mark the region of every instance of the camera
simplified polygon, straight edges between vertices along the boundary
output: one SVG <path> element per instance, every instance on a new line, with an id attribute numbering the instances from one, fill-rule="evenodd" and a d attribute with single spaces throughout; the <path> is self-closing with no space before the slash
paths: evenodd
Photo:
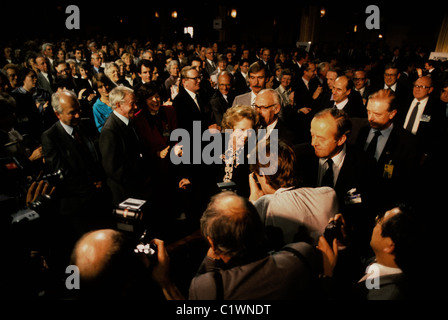
<path id="1" fill-rule="evenodd" d="M 217 185 L 221 192 L 225 191 L 229 191 L 236 192 L 237 190 L 237 185 L 232 181 L 228 182 L 221 182 L 217 183 Z"/>
<path id="2" fill-rule="evenodd" d="M 136 246 L 134 250 L 135 253 L 143 253 L 152 261 L 157 261 L 157 247 L 154 243 L 150 243 L 153 238 L 148 235 L 147 230 L 145 230 L 140 237 L 139 242 Z"/>
<path id="3" fill-rule="evenodd" d="M 333 220 L 328 223 L 324 231 L 324 236 L 326 240 L 330 246 L 331 247 L 333 243 L 333 240 L 336 239 L 340 242 L 344 241 L 343 240 L 342 229 L 342 223 L 341 219 L 336 219 L 338 220 Z"/>
<path id="4" fill-rule="evenodd" d="M 146 201 L 132 198 L 129 198 L 119 204 L 118 207 L 113 210 L 113 213 L 115 217 L 116 225 L 119 230 L 133 233 L 140 232 L 143 222 L 143 209 L 145 205 Z"/>
<path id="5" fill-rule="evenodd" d="M 42 180 L 43 180 L 53 185 L 57 185 L 56 184 L 64 179 L 64 175 L 62 170 L 60 169 L 58 169 L 58 170 L 44 175 L 37 179 L 36 181 L 38 182 Z"/>

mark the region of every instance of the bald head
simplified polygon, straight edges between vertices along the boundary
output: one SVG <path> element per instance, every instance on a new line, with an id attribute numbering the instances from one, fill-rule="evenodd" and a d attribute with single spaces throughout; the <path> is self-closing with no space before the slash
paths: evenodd
<path id="1" fill-rule="evenodd" d="M 236 216 L 244 214 L 247 210 L 245 202 L 243 198 L 232 192 L 222 192 L 217 195 L 211 203 L 210 206 L 218 209 L 225 215 L 232 216 Z"/>
<path id="2" fill-rule="evenodd" d="M 345 76 L 339 76 L 334 83 L 332 91 L 333 95 L 333 100 L 337 103 L 339 103 L 343 101 L 347 98 L 351 91 L 352 85 L 350 80 Z"/>
<path id="3" fill-rule="evenodd" d="M 76 244 L 72 254 L 72 263 L 78 266 L 81 277 L 86 280 L 91 280 L 99 277 L 109 263 L 112 256 L 119 251 L 123 238 L 121 233 L 115 230 L 109 229 L 103 229 L 90 232 L 81 237 Z"/>
<path id="4" fill-rule="evenodd" d="M 214 245 L 215 253 L 225 255 L 230 258 L 238 256 L 242 257 L 251 252 L 257 252 L 262 248 L 265 238 L 264 227 L 256 209 L 248 200 L 232 192 L 228 191 L 217 194 L 211 200 L 201 218 L 201 230 L 204 237 Z"/>

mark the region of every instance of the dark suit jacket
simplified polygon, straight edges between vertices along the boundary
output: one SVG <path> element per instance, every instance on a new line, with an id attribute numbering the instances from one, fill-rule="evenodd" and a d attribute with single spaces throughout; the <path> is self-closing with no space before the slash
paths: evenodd
<path id="1" fill-rule="evenodd" d="M 445 127 L 445 107 L 437 97 L 430 96 L 425 107 L 422 118 L 419 125 L 416 135 L 423 150 L 423 152 L 431 156 L 438 154 L 444 149 L 447 149 L 443 144 L 447 142 L 443 140 Z M 411 105 L 410 101 L 399 117 L 397 112 L 397 125 L 403 127 L 407 114 Z"/>
<path id="2" fill-rule="evenodd" d="M 210 104 L 213 117 L 214 122 L 218 124 L 219 125 L 221 125 L 224 113 L 225 113 L 227 109 L 231 107 L 235 96 L 233 92 L 232 93 L 231 91 L 227 97 L 227 102 L 223 97 L 222 93 L 217 90 L 213 95 L 210 100 Z"/>
<path id="3" fill-rule="evenodd" d="M 114 205 L 130 197 L 147 200 L 149 195 L 148 186 L 149 172 L 151 164 L 145 162 L 146 155 L 145 155 L 139 139 L 129 126 L 128 126 L 113 113 L 111 113 L 106 122 L 100 134 L 99 143 L 102 158 L 102 162 L 107 179 L 108 186 L 110 187 L 112 193 Z"/>
<path id="4" fill-rule="evenodd" d="M 42 146 L 45 158 L 45 163 L 50 173 L 56 172 L 58 169 L 62 170 L 64 177 L 63 184 L 64 192 L 72 194 L 83 194 L 92 190 L 94 181 L 101 181 L 104 177 L 101 166 L 100 159 L 100 155 L 96 145 L 95 136 L 90 135 L 84 126 L 80 125 L 80 133 L 87 148 L 86 150 L 81 149 L 74 139 L 65 130 L 58 120 L 52 127 L 44 132 L 41 136 Z"/>
<path id="5" fill-rule="evenodd" d="M 104 69 L 103 67 L 99 67 L 98 70 L 98 71 L 92 66 L 91 70 L 91 74 L 93 74 L 93 75 L 97 73 L 104 73 Z"/>
<path id="6" fill-rule="evenodd" d="M 307 107 L 315 110 L 316 105 L 316 101 L 312 97 L 314 92 L 319 84 L 316 78 L 310 80 L 309 85 L 309 90 L 306 86 L 302 78 L 300 77 L 293 88 L 294 93 L 294 97 L 296 109 Z"/>
<path id="7" fill-rule="evenodd" d="M 350 118 L 367 118 L 367 112 L 361 96 L 358 91 L 352 90 L 348 97 L 348 103 L 344 106 L 343 110 L 348 114 Z M 334 108 L 334 101 L 330 100 L 332 95 L 330 91 L 322 97 L 320 110 L 327 108 Z"/>
<path id="8" fill-rule="evenodd" d="M 374 173 L 375 163 L 373 159 L 369 159 L 365 154 L 363 150 L 359 150 L 354 146 L 346 145 L 346 155 L 344 161 L 334 188 L 338 197 L 339 205 L 339 209 L 349 226 L 353 231 L 353 238 L 356 238 L 361 246 L 358 250 L 368 250 L 369 239 L 371 234 L 371 226 L 376 213 L 376 196 L 377 182 Z M 298 180 L 304 187 L 314 187 L 318 186 L 318 180 L 319 158 L 315 155 L 313 147 L 309 144 L 299 144 L 294 147 L 297 161 L 296 166 L 296 172 Z M 355 193 L 361 195 L 362 203 L 345 203 L 347 192 L 353 188 L 357 188 Z"/>
<path id="9" fill-rule="evenodd" d="M 412 90 L 405 82 L 401 81 L 397 81 L 396 89 L 394 92 L 395 96 L 394 103 L 398 111 L 397 116 L 402 117 L 403 112 L 405 118 L 407 110 L 409 105 L 413 98 L 412 94 Z M 372 91 L 375 92 L 385 88 L 384 80 L 383 82 L 377 84 L 373 83 L 372 86 Z"/>
<path id="10" fill-rule="evenodd" d="M 234 75 L 234 83 L 235 91 L 236 95 L 240 95 L 245 93 L 249 91 L 250 90 L 249 87 L 248 83 L 240 71 L 236 71 Z"/>
<path id="11" fill-rule="evenodd" d="M 366 193 L 367 198 L 370 198 L 371 185 L 374 181 L 371 169 L 376 166 L 372 159 L 368 159 L 363 151 L 354 146 L 346 145 L 347 146 L 345 159 L 334 188 L 337 193 L 341 205 L 344 206 L 344 198 L 349 190 L 355 187 L 361 194 Z M 314 187 L 318 186 L 318 174 L 319 158 L 315 155 L 313 147 L 309 144 L 299 144 L 294 147 L 297 159 L 297 164 L 299 171 L 297 172 L 298 176 L 305 186 Z"/>
<path id="12" fill-rule="evenodd" d="M 184 88 L 180 85 L 178 94 L 173 101 L 173 107 L 175 108 L 177 117 L 178 124 L 178 128 L 186 129 L 192 136 L 193 130 L 193 121 L 200 121 L 202 131 L 208 128 L 211 123 L 212 119 L 209 104 L 205 101 L 201 99 L 203 98 L 199 96 L 200 111 L 195 102 Z"/>
<path id="13" fill-rule="evenodd" d="M 208 61 L 207 59 L 205 62 L 205 70 L 210 76 L 216 69 L 216 67 L 213 67 Z M 215 65 L 217 66 L 216 62 Z"/>
<path id="14" fill-rule="evenodd" d="M 411 133 L 400 126 L 394 125 L 389 137 L 376 165 L 376 174 L 380 184 L 380 189 L 381 195 L 378 201 L 384 202 L 385 209 L 390 208 L 399 201 L 407 201 L 412 200 L 417 189 L 416 182 L 416 178 L 418 174 L 420 157 L 421 153 L 419 149 L 417 138 Z M 364 149 L 370 129 L 369 124 L 360 129 L 356 144 L 360 149 Z M 392 176 L 388 177 L 385 173 L 385 165 L 392 164 L 393 166 Z"/>
<path id="15" fill-rule="evenodd" d="M 212 118 L 209 105 L 205 103 L 203 99 L 199 96 L 199 100 L 200 110 L 194 101 L 185 89 L 181 86 L 178 94 L 173 101 L 173 107 L 175 107 L 178 127 L 187 131 L 190 136 L 190 165 L 181 165 L 180 171 L 182 175 L 190 180 L 203 181 L 204 179 L 204 171 L 203 173 L 204 166 L 201 160 L 201 164 L 194 164 L 193 153 L 194 145 L 198 143 L 199 141 L 194 140 L 195 136 L 193 134 L 193 128 L 194 122 L 198 121 L 201 126 L 200 135 L 209 128 L 207 127 L 212 124 Z M 201 148 L 206 144 L 201 141 Z"/>
<path id="16" fill-rule="evenodd" d="M 200 163 L 195 163 L 195 156 L 196 158 L 200 155 L 194 152 L 196 147 L 200 144 L 201 151 L 209 143 L 196 140 L 198 137 L 193 135 L 193 123 L 198 120 L 201 125 L 201 129 L 200 133 L 202 138 L 203 132 L 208 129 L 208 126 L 212 124 L 212 118 L 209 105 L 199 95 L 199 99 L 200 110 L 194 101 L 182 85 L 180 86 L 178 94 L 173 101 L 173 106 L 176 111 L 176 115 L 179 129 L 185 129 L 189 134 L 189 139 L 190 155 L 189 159 L 183 159 L 184 161 L 188 160 L 189 164 L 183 162 L 177 166 L 181 177 L 189 179 L 192 185 L 188 187 L 190 194 L 187 199 L 193 207 L 191 212 L 196 215 L 202 212 L 209 200 L 209 196 L 215 184 L 209 172 L 210 166 L 204 164 L 201 156 Z M 186 141 L 180 141 L 184 146 L 184 151 L 186 147 Z M 183 157 L 187 157 L 184 153 Z"/>
<path id="17" fill-rule="evenodd" d="M 78 236 L 92 228 L 104 227 L 103 220 L 107 212 L 110 216 L 110 200 L 108 191 L 103 183 L 103 188 L 96 188 L 93 182 L 104 182 L 104 176 L 96 143 L 95 130 L 87 130 L 87 126 L 79 125 L 79 131 L 84 147 L 76 142 L 74 138 L 67 133 L 58 120 L 52 127 L 44 132 L 41 137 L 45 163 L 48 173 L 54 173 L 61 169 L 63 178 L 59 181 L 51 182 L 56 188 L 54 196 L 58 204 L 58 214 L 70 220 L 69 225 L 60 227 L 70 236 L 74 231 Z"/>
<path id="18" fill-rule="evenodd" d="M 275 127 L 273 128 L 278 130 L 278 138 L 283 141 L 289 146 L 292 148 L 294 145 L 298 143 L 298 140 L 294 132 L 284 123 L 282 119 L 279 118 Z"/>
<path id="19" fill-rule="evenodd" d="M 47 91 L 51 94 L 53 93 L 53 83 L 48 81 L 43 74 L 39 72 L 37 75 L 38 77 L 38 87 Z M 50 80 L 52 79 L 52 75 L 50 74 L 49 73 Z"/>

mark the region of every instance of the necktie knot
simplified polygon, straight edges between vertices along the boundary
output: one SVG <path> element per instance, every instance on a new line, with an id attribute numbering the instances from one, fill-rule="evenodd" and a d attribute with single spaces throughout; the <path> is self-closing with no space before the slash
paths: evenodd
<path id="1" fill-rule="evenodd" d="M 325 173 L 323 177 L 321 185 L 324 186 L 334 187 L 334 182 L 333 163 L 334 163 L 332 159 L 330 158 L 326 160 L 327 168 Z"/>
<path id="2" fill-rule="evenodd" d="M 379 130 L 375 130 L 374 135 L 374 136 L 370 142 L 366 150 L 366 153 L 371 157 L 375 157 L 378 141 L 378 137 L 381 136 L 381 131 Z"/>
<path id="3" fill-rule="evenodd" d="M 413 109 L 408 121 L 407 125 L 406 125 L 405 129 L 412 132 L 418 111 L 418 107 L 420 103 L 421 102 L 417 102 Z"/>

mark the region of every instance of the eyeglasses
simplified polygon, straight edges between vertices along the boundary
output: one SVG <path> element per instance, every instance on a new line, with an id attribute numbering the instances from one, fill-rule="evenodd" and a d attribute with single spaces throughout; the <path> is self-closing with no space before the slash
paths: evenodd
<path id="1" fill-rule="evenodd" d="M 393 74 L 385 73 L 384 76 L 389 77 L 396 77 L 399 75 L 397 74 Z"/>
<path id="2" fill-rule="evenodd" d="M 427 89 L 432 88 L 430 86 L 418 85 L 414 85 L 414 89 L 415 88 L 421 89 L 419 88 Z"/>
<path id="3" fill-rule="evenodd" d="M 202 76 L 197 76 L 199 77 L 186 77 L 186 79 L 188 79 L 196 81 L 200 81 L 202 78 Z"/>
<path id="4" fill-rule="evenodd" d="M 277 104 L 271 104 L 273 105 L 266 106 L 262 106 L 254 105 L 254 108 L 257 109 L 262 109 L 266 110 L 276 105 Z"/>

